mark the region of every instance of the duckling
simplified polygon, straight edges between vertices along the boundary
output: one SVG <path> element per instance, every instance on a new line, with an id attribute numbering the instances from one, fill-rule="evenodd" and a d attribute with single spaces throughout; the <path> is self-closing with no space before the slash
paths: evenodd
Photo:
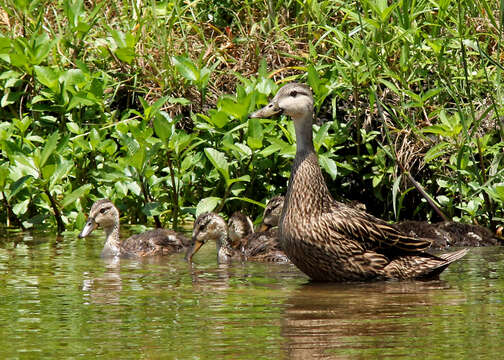
<path id="1" fill-rule="evenodd" d="M 258 231 L 266 231 L 271 228 L 278 226 L 284 203 L 284 196 L 279 195 L 270 199 L 267 204 L 263 213 L 263 219 L 261 224 Z"/>
<path id="2" fill-rule="evenodd" d="M 192 244 L 186 253 L 186 260 L 191 261 L 195 253 L 209 240 L 215 240 L 217 249 L 217 259 L 219 263 L 228 263 L 234 260 L 266 261 L 273 262 L 286 262 L 287 259 L 283 253 L 276 248 L 274 243 L 268 242 L 264 237 L 250 243 L 249 245 L 247 240 L 241 248 L 232 248 L 230 241 L 228 227 L 225 221 L 219 214 L 209 212 L 199 215 L 194 224 L 192 236 Z M 249 237 L 258 234 L 253 232 Z"/>
<path id="3" fill-rule="evenodd" d="M 312 125 L 313 115 L 313 96 L 309 87 L 303 84 L 289 83 L 282 87 L 268 105 L 249 116 L 253 118 L 268 118 L 283 113 L 291 117 L 294 124 L 296 136 L 296 154 L 292 169 L 279 226 L 281 247 L 289 259 L 302 271 L 315 281 L 333 281 L 337 282 L 421 278 L 437 277 L 449 264 L 465 255 L 469 250 L 465 249 L 437 256 L 423 252 L 432 245 L 430 240 L 411 236 L 401 231 L 394 226 L 357 208 L 335 201 L 330 194 L 321 171 L 313 144 Z"/>
<path id="4" fill-rule="evenodd" d="M 229 238 L 231 242 L 231 247 L 235 249 L 240 249 L 242 245 L 242 240 L 254 232 L 253 224 L 250 218 L 244 214 L 236 210 L 228 220 L 227 227 L 228 225 L 228 232 Z"/>
<path id="5" fill-rule="evenodd" d="M 190 245 L 190 240 L 183 235 L 172 230 L 164 229 L 155 229 L 134 235 L 121 242 L 119 237 L 120 219 L 119 211 L 109 199 L 102 199 L 97 201 L 92 205 L 88 219 L 84 227 L 78 237 L 83 238 L 89 235 L 98 227 L 102 227 L 106 236 L 105 244 L 101 254 L 102 257 L 137 257 L 163 255 L 181 252 Z"/>
<path id="6" fill-rule="evenodd" d="M 452 246 L 464 246 L 477 247 L 484 246 L 503 245 L 497 234 L 493 234 L 490 230 L 480 225 L 472 224 L 459 223 L 451 221 L 446 221 L 432 224 L 425 221 L 404 221 L 397 224 L 397 226 L 400 230 L 413 236 L 429 238 L 433 240 L 432 249 L 443 249 Z"/>

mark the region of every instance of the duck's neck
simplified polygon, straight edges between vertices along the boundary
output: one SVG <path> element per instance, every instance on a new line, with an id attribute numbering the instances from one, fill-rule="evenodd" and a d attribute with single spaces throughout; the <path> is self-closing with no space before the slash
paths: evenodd
<path id="1" fill-rule="evenodd" d="M 297 149 L 295 158 L 290 177 L 282 218 L 287 209 L 306 212 L 305 216 L 320 212 L 324 207 L 324 202 L 332 198 L 325 182 L 314 147 L 313 142 L 311 113 L 308 118 L 293 119 L 296 133 L 296 145 Z"/>
<path id="2" fill-rule="evenodd" d="M 106 257 L 119 256 L 121 253 L 120 241 L 119 232 L 119 223 L 117 222 L 111 226 L 104 229 L 106 236 L 106 241 L 103 249 L 101 253 L 102 257 Z"/>
<path id="3" fill-rule="evenodd" d="M 296 139 L 296 147 L 297 149 L 296 154 L 297 158 L 299 153 L 306 153 L 311 152 L 315 153 L 313 142 L 312 129 L 312 113 L 310 113 L 305 115 L 305 117 L 293 118 L 294 125 L 295 129 Z"/>
<path id="4" fill-rule="evenodd" d="M 218 261 L 218 263 L 226 263 L 230 262 L 232 257 L 234 253 L 234 251 L 229 245 L 229 240 L 228 233 L 223 231 L 217 239 L 216 242 L 216 246 Z"/>

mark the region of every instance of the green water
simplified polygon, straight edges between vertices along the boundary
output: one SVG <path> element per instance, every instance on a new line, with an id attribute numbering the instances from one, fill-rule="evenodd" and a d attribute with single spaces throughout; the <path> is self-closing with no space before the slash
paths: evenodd
<path id="1" fill-rule="evenodd" d="M 99 258 L 103 240 L 99 231 L 97 236 L 82 241 L 71 235 L 62 238 L 26 234 L 4 234 L 0 241 L 0 359 L 80 358 L 133 359 L 371 359 L 409 358 L 428 359 L 500 359 L 504 353 L 504 247 L 477 248 L 442 274 L 440 281 L 420 282 L 387 282 L 368 284 L 309 284 L 305 276 L 290 265 L 242 263 L 217 267 L 213 246 L 205 246 L 195 257 L 192 269 L 183 260 L 183 254 L 144 261 L 124 260 L 108 262 Z"/>

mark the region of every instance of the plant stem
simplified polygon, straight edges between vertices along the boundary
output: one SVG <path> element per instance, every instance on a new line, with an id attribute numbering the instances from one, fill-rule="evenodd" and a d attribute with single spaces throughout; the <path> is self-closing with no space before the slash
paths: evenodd
<path id="1" fill-rule="evenodd" d="M 58 234 L 61 234 L 65 229 L 65 227 L 62 219 L 61 214 L 57 205 L 56 202 L 48 189 L 43 190 L 48 197 L 50 201 L 51 205 L 53 209 L 57 224 L 57 230 Z"/>

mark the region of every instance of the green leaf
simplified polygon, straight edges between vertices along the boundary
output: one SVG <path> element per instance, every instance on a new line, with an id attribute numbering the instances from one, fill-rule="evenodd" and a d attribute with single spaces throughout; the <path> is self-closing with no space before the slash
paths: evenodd
<path id="1" fill-rule="evenodd" d="M 80 134 L 81 132 L 78 124 L 74 122 L 68 122 L 67 124 L 66 122 L 67 129 L 74 134 Z"/>
<path id="2" fill-rule="evenodd" d="M 58 83 L 59 74 L 52 70 L 51 68 L 42 66 L 36 66 L 34 67 L 36 78 L 40 83 L 44 85 L 50 89 L 54 92 L 57 93 L 59 89 L 59 81 Z"/>
<path id="3" fill-rule="evenodd" d="M 446 152 L 445 150 L 451 145 L 447 142 L 440 142 L 427 151 L 427 152 L 424 157 L 424 161 L 427 163 L 447 153 Z"/>
<path id="4" fill-rule="evenodd" d="M 210 123 L 218 128 L 222 128 L 226 125 L 227 125 L 229 121 L 229 117 L 228 116 L 225 112 L 213 109 L 209 111 L 210 117 L 208 118 Z"/>
<path id="5" fill-rule="evenodd" d="M 199 201 L 196 208 L 196 217 L 197 217 L 203 213 L 213 211 L 221 201 L 222 199 L 218 197 L 208 197 Z"/>
<path id="6" fill-rule="evenodd" d="M 248 122 L 247 144 L 248 144 L 250 148 L 255 149 L 257 149 L 262 148 L 263 134 L 263 129 L 259 119 L 257 118 L 250 118 Z"/>
<path id="7" fill-rule="evenodd" d="M 173 56 L 172 59 L 173 64 L 181 76 L 183 76 L 186 80 L 196 82 L 199 78 L 199 72 L 196 66 L 192 62 L 191 60 L 185 57 L 181 56 Z"/>
<path id="8" fill-rule="evenodd" d="M 167 141 L 171 137 L 173 129 L 173 123 L 171 118 L 167 119 L 166 117 L 157 115 L 159 116 L 154 116 L 153 123 L 154 129 L 157 136 L 164 141 Z M 168 113 L 166 115 L 169 117 Z"/>
<path id="9" fill-rule="evenodd" d="M 27 199 L 23 201 L 14 205 L 12 209 L 13 211 L 17 216 L 25 214 L 27 212 L 30 199 Z"/>
<path id="10" fill-rule="evenodd" d="M 65 196 L 61 204 L 62 208 L 66 208 L 71 204 L 75 204 L 76 200 L 87 195 L 92 188 L 92 184 L 85 184 Z"/>
<path id="11" fill-rule="evenodd" d="M 402 176 L 402 174 L 400 174 L 396 179 L 394 182 L 392 189 L 392 200 L 394 215 L 397 219 L 398 216 L 397 209 L 397 195 L 400 189 L 399 187 Z"/>
<path id="12" fill-rule="evenodd" d="M 333 180 L 336 179 L 338 171 L 337 170 L 337 163 L 326 154 L 320 154 L 319 157 L 319 162 L 321 167 L 330 175 Z"/>
<path id="13" fill-rule="evenodd" d="M 225 157 L 224 153 L 218 151 L 212 148 L 205 148 L 204 151 L 207 157 L 215 168 L 219 171 L 224 178 L 227 185 L 230 179 L 229 172 L 229 165 L 227 160 Z"/>
<path id="14" fill-rule="evenodd" d="M 74 162 L 71 160 L 66 160 L 62 158 L 60 158 L 58 163 L 54 171 L 50 177 L 50 186 L 49 184 L 50 190 L 56 184 L 60 182 L 60 180 L 67 176 L 70 172 L 74 166 Z"/>
<path id="15" fill-rule="evenodd" d="M 163 208 L 161 203 L 157 202 L 149 202 L 142 207 L 142 213 L 143 213 L 147 216 L 157 216 L 162 214 L 163 212 Z"/>
<path id="16" fill-rule="evenodd" d="M 39 164 L 39 169 L 42 169 L 49 158 L 53 153 L 57 147 L 58 143 L 59 136 L 59 132 L 57 131 L 50 135 L 47 139 L 45 145 L 41 152 Z"/>

